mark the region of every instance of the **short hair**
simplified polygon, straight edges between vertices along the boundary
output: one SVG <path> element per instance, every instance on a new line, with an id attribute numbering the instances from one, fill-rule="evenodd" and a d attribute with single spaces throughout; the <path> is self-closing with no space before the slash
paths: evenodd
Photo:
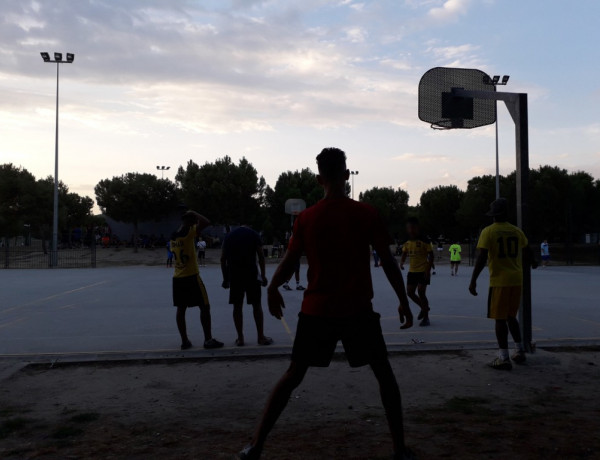
<path id="1" fill-rule="evenodd" d="M 406 222 L 408 225 L 412 225 L 419 226 L 419 222 L 418 218 L 414 217 L 409 217 Z"/>
<path id="2" fill-rule="evenodd" d="M 346 156 L 345 152 L 338 148 L 329 147 L 331 148 L 324 148 L 316 158 L 320 175 L 328 180 L 336 180 L 342 178 L 347 170 L 346 163 Z"/>

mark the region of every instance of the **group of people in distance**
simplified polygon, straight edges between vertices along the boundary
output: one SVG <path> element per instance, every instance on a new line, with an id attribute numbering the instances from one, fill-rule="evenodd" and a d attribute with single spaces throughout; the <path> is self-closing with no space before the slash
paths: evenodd
<path id="1" fill-rule="evenodd" d="M 269 283 L 266 277 L 264 256 L 258 235 L 246 226 L 229 233 L 224 242 L 221 263 L 225 288 L 230 288 L 230 301 L 234 306 L 234 319 L 238 334 L 238 345 L 244 345 L 241 312 L 244 296 L 253 307 L 259 343 L 266 345 L 273 341 L 262 333 L 261 286 L 267 286 L 269 313 L 279 320 L 284 316 L 285 304 L 280 288 L 285 287 L 298 269 L 301 257 L 305 254 L 308 265 L 308 284 L 304 294 L 289 366 L 272 390 L 251 441 L 238 455 L 243 460 L 259 460 L 268 435 L 286 406 L 292 393 L 301 383 L 310 367 L 328 367 L 340 340 L 350 367 L 370 366 L 376 378 L 392 439 L 394 459 L 412 459 L 415 455 L 405 446 L 401 395 L 388 355 L 380 323 L 380 315 L 372 309 L 373 291 L 370 262 L 371 249 L 377 252 L 381 266 L 398 299 L 398 316 L 400 330 L 413 327 L 413 316 L 409 303 L 409 297 L 419 305 L 421 326 L 429 324 L 429 304 L 425 293 L 433 263 L 432 245 L 420 238 L 418 221 L 408 221 L 409 241 L 404 245 L 400 265 L 390 251 L 391 238 L 377 211 L 370 206 L 347 198 L 345 185 L 349 177 L 345 152 L 336 148 L 324 148 L 317 157 L 319 184 L 324 188 L 324 198 L 297 216 L 287 250 Z M 525 357 L 516 315 L 520 304 L 523 258 L 527 264 L 532 260 L 525 235 L 516 227 L 507 222 L 507 202 L 501 199 L 493 202 L 489 214 L 495 222 L 483 231 L 478 244 L 479 253 L 469 289 L 472 295 L 477 295 L 477 279 L 486 264 L 490 267 L 490 288 L 488 316 L 494 319 L 500 352 L 491 365 L 494 369 L 508 369 L 512 367 L 508 352 L 508 334 L 510 330 L 516 345 L 516 351 L 512 358 L 515 363 L 524 363 Z M 175 272 L 173 280 L 173 300 L 177 310 L 177 323 L 182 339 L 182 349 L 191 346 L 185 327 L 185 312 L 188 307 L 199 306 L 206 348 L 217 348 L 224 345 L 211 336 L 210 309 L 205 287 L 199 275 L 194 245 L 195 239 L 210 221 L 194 211 L 187 211 L 171 245 L 175 260 Z M 401 271 L 408 256 L 410 261 L 406 289 Z"/>

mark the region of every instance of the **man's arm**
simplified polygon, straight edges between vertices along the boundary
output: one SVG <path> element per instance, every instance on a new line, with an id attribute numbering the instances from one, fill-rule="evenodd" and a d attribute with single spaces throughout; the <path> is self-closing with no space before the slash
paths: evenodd
<path id="1" fill-rule="evenodd" d="M 477 289 L 477 280 L 482 271 L 487 264 L 488 256 L 488 250 L 486 249 L 480 248 L 478 253 L 469 288 L 470 293 L 475 296 L 478 296 Z"/>
<path id="2" fill-rule="evenodd" d="M 258 258 L 259 265 L 261 278 L 263 286 L 267 286 L 266 270 L 265 259 L 262 245 L 258 245 L 256 250 Z"/>
<path id="3" fill-rule="evenodd" d="M 301 256 L 288 249 L 283 259 L 277 268 L 272 278 L 267 291 L 268 297 L 268 304 L 270 313 L 277 319 L 281 319 L 283 315 L 282 309 L 286 307 L 278 288 L 282 285 L 292 276 Z"/>
<path id="4" fill-rule="evenodd" d="M 193 213 L 197 219 L 196 230 L 197 236 L 201 236 L 201 231 L 205 229 L 207 227 L 211 225 L 211 223 L 209 219 L 195 211 L 188 211 L 189 213 Z"/>
<path id="5" fill-rule="evenodd" d="M 220 259 L 221 269 L 223 278 L 222 287 L 226 289 L 229 288 L 229 275 L 226 255 L 225 254 L 225 246 L 223 246 Z"/>
<path id="6" fill-rule="evenodd" d="M 404 281 L 398 265 L 389 248 L 376 248 L 377 253 L 380 255 L 380 263 L 389 282 L 398 297 L 399 303 L 398 309 L 401 325 L 402 323 L 401 329 L 406 329 L 412 327 L 413 323 L 413 317 L 406 292 Z"/>

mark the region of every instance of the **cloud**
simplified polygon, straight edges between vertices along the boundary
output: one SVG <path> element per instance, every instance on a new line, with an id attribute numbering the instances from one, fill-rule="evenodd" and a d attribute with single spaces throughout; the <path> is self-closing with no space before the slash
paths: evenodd
<path id="1" fill-rule="evenodd" d="M 391 158 L 395 161 L 403 161 L 423 163 L 430 163 L 445 162 L 450 161 L 449 157 L 445 155 L 437 155 L 421 153 L 405 153 Z"/>
<path id="2" fill-rule="evenodd" d="M 428 11 L 428 15 L 433 18 L 437 20 L 443 20 L 447 21 L 454 20 L 461 15 L 466 14 L 467 7 L 471 0 L 446 0 L 441 6 L 432 8 Z"/>
<path id="3" fill-rule="evenodd" d="M 444 46 L 431 46 L 427 48 L 427 52 L 432 55 L 435 60 L 441 65 L 449 67 L 481 67 L 485 62 L 479 55 L 480 46 L 471 44 L 460 44 L 462 45 Z"/>

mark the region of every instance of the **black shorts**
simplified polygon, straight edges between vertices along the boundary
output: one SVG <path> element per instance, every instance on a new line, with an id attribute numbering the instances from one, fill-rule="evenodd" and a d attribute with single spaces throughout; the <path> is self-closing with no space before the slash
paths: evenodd
<path id="1" fill-rule="evenodd" d="M 454 265 L 458 265 L 462 262 L 460 260 L 458 261 L 451 261 L 451 264 Z"/>
<path id="2" fill-rule="evenodd" d="M 425 286 L 430 284 L 430 279 L 426 278 L 426 276 L 425 272 L 409 272 L 407 276 L 407 285 L 417 285 L 415 286 L 421 285 Z"/>
<path id="3" fill-rule="evenodd" d="M 236 305 L 243 304 L 245 296 L 248 305 L 260 304 L 262 295 L 261 284 L 257 279 L 252 279 L 248 280 L 230 280 L 230 287 L 229 304 Z"/>
<path id="4" fill-rule="evenodd" d="M 173 278 L 173 304 L 177 307 L 209 307 L 209 302 L 207 293 L 203 282 L 198 274 L 179 278 Z"/>
<path id="5" fill-rule="evenodd" d="M 298 363 L 316 367 L 328 367 L 335 351 L 338 341 L 342 341 L 347 359 L 351 367 L 358 367 L 373 363 L 387 358 L 387 350 L 380 324 L 380 315 L 374 312 L 368 312 L 358 316 L 343 318 L 326 318 L 300 313 L 292 353 L 292 360 Z"/>

